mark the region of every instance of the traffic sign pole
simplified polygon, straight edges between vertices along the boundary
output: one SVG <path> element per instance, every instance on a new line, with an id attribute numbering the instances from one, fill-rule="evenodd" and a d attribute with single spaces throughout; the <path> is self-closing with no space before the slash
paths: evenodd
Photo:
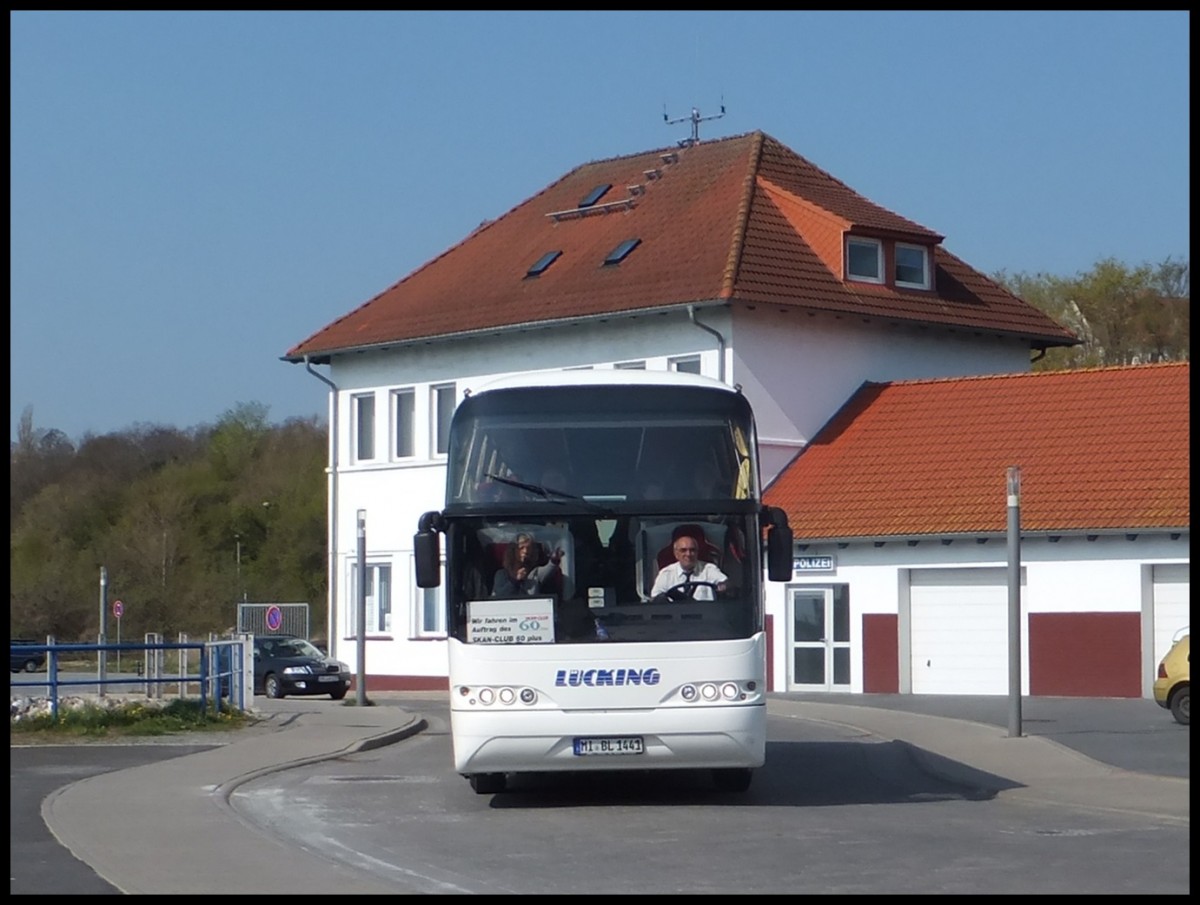
<path id="1" fill-rule="evenodd" d="M 113 614 L 116 620 L 117 632 L 117 644 L 120 645 L 120 624 L 123 613 L 123 603 L 120 599 L 114 601 L 112 606 Z M 118 674 L 122 665 L 120 664 L 121 652 L 118 647 L 116 661 L 116 667 Z"/>

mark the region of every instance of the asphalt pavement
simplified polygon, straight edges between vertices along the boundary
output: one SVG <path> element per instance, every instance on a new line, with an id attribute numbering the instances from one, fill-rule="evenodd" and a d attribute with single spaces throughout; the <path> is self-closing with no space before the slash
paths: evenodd
<path id="1" fill-rule="evenodd" d="M 85 778 L 55 791 L 41 804 L 44 821 L 61 844 L 117 888 L 128 894 L 262 894 L 394 894 L 394 889 L 351 868 L 307 855 L 249 825 L 229 804 L 231 793 L 241 784 L 271 772 L 392 744 L 426 727 L 418 705 L 422 694 L 383 693 L 370 696 L 374 706 L 358 707 L 351 702 L 260 714 L 263 719 L 225 744 L 187 755 Z M 926 770 L 987 795 L 1002 795 L 1076 808 L 1120 811 L 1190 824 L 1188 732 L 1152 701 L 1117 699 L 1023 698 L 1021 734 L 1011 734 L 1012 710 L 1006 698 L 771 694 L 768 706 L 771 717 L 821 721 L 854 727 L 868 736 L 904 743 Z M 1165 741 L 1169 756 L 1154 757 L 1153 746 Z M 181 852 L 185 857 L 162 857 L 163 850 Z M 120 833 L 113 832 L 114 816 L 120 815 Z M 440 701 L 444 693 L 424 693 Z"/>

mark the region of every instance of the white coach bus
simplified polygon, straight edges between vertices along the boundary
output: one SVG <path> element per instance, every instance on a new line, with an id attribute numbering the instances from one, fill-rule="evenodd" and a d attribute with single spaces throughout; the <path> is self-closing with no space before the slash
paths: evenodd
<path id="1" fill-rule="evenodd" d="M 481 795 L 502 792 L 511 773 L 552 771 L 710 769 L 718 789 L 744 791 L 766 756 L 766 677 L 763 580 L 787 581 L 792 575 L 792 534 L 783 511 L 761 504 L 755 426 L 751 407 L 740 390 L 701 376 L 672 372 L 605 370 L 531 375 L 498 380 L 463 398 L 449 426 L 446 508 L 421 515 L 415 540 L 417 583 L 422 589 L 439 586 L 444 540 L 451 725 L 455 767 Z"/>

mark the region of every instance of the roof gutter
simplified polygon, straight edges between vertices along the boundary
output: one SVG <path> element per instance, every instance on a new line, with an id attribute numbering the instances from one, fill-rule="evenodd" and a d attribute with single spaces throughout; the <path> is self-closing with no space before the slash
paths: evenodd
<path id="1" fill-rule="evenodd" d="M 429 345 L 480 337 L 487 337 L 564 326 L 579 326 L 597 322 L 601 323 L 622 318 L 634 318 L 655 315 L 677 314 L 681 305 L 673 304 L 592 315 L 550 319 L 513 325 L 501 325 L 422 337 L 384 341 L 312 352 L 285 355 L 280 360 L 291 363 L 307 362 L 311 359 L 315 364 L 328 364 L 333 356 L 384 350 L 421 345 Z M 727 307 L 727 302 L 718 300 L 706 303 L 687 303 L 689 311 L 694 308 Z M 707 330 L 712 330 L 704 325 L 698 325 Z"/>
<path id="2" fill-rule="evenodd" d="M 687 308 L 689 319 L 693 325 L 710 333 L 717 338 L 718 346 L 718 378 L 723 384 L 725 381 L 725 357 L 726 341 L 722 334 L 714 328 L 710 326 L 699 322 L 696 318 L 696 304 L 689 304 Z"/>
<path id="3" fill-rule="evenodd" d="M 309 355 L 304 355 L 303 360 L 306 371 L 330 387 L 332 398 L 330 429 L 330 471 L 328 533 L 329 540 L 328 569 L 329 589 L 327 603 L 327 643 L 330 656 L 336 659 L 339 634 L 337 630 L 338 572 L 337 566 L 338 482 L 339 473 L 338 452 L 339 445 L 338 438 L 339 389 L 333 381 L 313 369 Z"/>

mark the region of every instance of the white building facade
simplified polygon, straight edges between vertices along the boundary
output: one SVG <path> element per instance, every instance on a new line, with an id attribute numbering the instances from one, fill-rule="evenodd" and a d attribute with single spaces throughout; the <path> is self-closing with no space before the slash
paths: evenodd
<path id="1" fill-rule="evenodd" d="M 774 691 L 1002 695 L 1009 693 L 1010 605 L 1010 550 L 1006 536 L 990 536 L 981 544 L 974 538 L 939 540 L 806 544 L 797 549 L 794 579 L 785 585 L 767 584 L 767 611 L 772 614 L 771 684 Z M 1187 533 L 1139 533 L 1131 538 L 1121 534 L 1022 537 L 1019 547 L 1019 633 L 1022 695 L 1150 698 L 1155 669 L 1177 632 L 1189 625 L 1189 542 Z"/>
<path id="2" fill-rule="evenodd" d="M 585 367 L 637 367 L 688 370 L 741 386 L 756 411 L 764 485 L 785 465 L 864 380 L 952 376 L 971 373 L 1028 369 L 1028 350 L 1017 341 L 968 342 L 921 332 L 852 324 L 830 318 L 824 323 L 766 311 L 748 312 L 699 308 L 691 318 L 685 313 L 534 330 L 334 358 L 328 371 L 311 369 L 338 388 L 330 391 L 331 465 L 328 475 L 331 549 L 328 634 L 331 653 L 356 667 L 358 517 L 364 515 L 366 578 L 367 670 L 372 688 L 421 689 L 445 687 L 446 661 L 440 590 L 417 589 L 413 572 L 413 538 L 420 514 L 444 506 L 445 431 L 454 407 L 468 389 L 507 374 Z M 766 603 L 774 625 L 783 626 L 786 616 L 785 599 L 773 590 Z M 785 675 L 776 674 L 775 689 L 787 687 Z"/>

